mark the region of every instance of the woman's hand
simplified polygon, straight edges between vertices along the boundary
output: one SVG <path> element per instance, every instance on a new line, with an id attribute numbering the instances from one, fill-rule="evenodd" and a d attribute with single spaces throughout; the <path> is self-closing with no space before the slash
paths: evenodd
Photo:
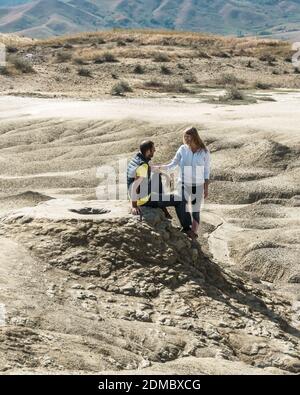
<path id="1" fill-rule="evenodd" d="M 159 165 L 152 165 L 151 167 L 151 171 L 154 173 L 160 173 L 161 171 L 161 169 Z"/>

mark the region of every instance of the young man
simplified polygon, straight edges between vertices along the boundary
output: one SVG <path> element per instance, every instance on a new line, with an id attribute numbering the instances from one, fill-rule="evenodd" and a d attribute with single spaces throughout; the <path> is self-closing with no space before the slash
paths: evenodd
<path id="1" fill-rule="evenodd" d="M 141 207 L 143 206 L 163 209 L 168 216 L 167 207 L 175 207 L 178 218 L 184 231 L 188 233 L 190 230 L 189 217 L 186 211 L 186 204 L 184 200 L 178 196 L 174 196 L 173 194 L 165 194 L 163 193 L 160 181 L 153 183 L 153 175 L 149 163 L 153 157 L 155 152 L 155 147 L 153 141 L 143 141 L 140 146 L 140 150 L 130 162 L 127 171 L 127 184 L 132 206 L 132 214 L 137 215 L 141 214 Z M 154 176 L 160 177 L 159 173 Z"/>

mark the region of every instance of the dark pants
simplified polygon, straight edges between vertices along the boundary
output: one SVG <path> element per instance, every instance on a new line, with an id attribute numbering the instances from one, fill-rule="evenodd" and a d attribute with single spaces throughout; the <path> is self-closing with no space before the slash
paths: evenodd
<path id="1" fill-rule="evenodd" d="M 162 180 L 160 174 L 155 174 L 154 177 L 158 176 L 159 178 L 157 183 L 152 183 L 152 186 L 156 184 L 158 191 L 152 191 L 150 199 L 147 203 L 143 205 L 148 207 L 164 209 L 164 208 L 173 207 L 175 208 L 177 216 L 184 231 L 187 231 L 191 229 L 191 222 L 190 215 L 186 209 L 186 202 L 184 198 L 177 195 L 171 194 L 165 194 L 163 190 Z"/>
<path id="2" fill-rule="evenodd" d="M 170 207 L 175 207 L 176 213 L 182 227 L 185 232 L 191 229 L 191 223 L 190 214 L 186 210 L 186 203 L 184 199 L 178 200 L 178 196 L 176 200 L 175 194 L 161 194 L 163 193 L 157 194 L 153 193 L 150 200 L 142 206 L 145 207 L 158 208 L 162 209 Z"/>
<path id="3" fill-rule="evenodd" d="M 189 185 L 182 186 L 182 190 L 183 200 L 185 201 L 187 214 L 189 218 L 187 220 L 193 231 L 197 234 L 200 222 L 200 214 L 201 204 L 203 196 L 204 190 L 204 186 L 201 184 L 198 185 L 193 185 L 189 186 Z"/>

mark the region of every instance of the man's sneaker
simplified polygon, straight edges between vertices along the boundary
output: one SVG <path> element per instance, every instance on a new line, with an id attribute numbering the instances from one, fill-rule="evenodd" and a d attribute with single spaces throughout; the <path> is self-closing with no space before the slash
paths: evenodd
<path id="1" fill-rule="evenodd" d="M 170 220 L 172 220 L 172 217 L 168 211 L 167 208 L 164 208 L 163 211 L 165 215 L 166 218 Z"/>

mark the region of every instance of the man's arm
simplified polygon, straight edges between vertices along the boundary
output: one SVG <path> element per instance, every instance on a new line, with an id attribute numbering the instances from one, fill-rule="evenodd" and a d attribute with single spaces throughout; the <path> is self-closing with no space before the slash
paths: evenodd
<path id="1" fill-rule="evenodd" d="M 136 177 L 135 180 L 132 185 L 131 200 L 132 207 L 131 212 L 134 215 L 138 215 L 141 213 L 140 208 L 139 208 L 137 203 L 138 199 L 138 195 L 139 196 L 137 191 L 143 180 L 143 178 L 141 177 Z"/>
<path id="2" fill-rule="evenodd" d="M 131 195 L 132 207 L 132 211 L 131 209 L 132 214 L 137 215 L 141 214 L 140 208 L 139 208 L 137 203 L 139 198 L 140 198 L 140 194 L 138 190 L 141 185 L 143 181 L 148 175 L 148 166 L 147 164 L 143 164 L 137 168 L 136 173 L 135 179 L 132 185 Z"/>

